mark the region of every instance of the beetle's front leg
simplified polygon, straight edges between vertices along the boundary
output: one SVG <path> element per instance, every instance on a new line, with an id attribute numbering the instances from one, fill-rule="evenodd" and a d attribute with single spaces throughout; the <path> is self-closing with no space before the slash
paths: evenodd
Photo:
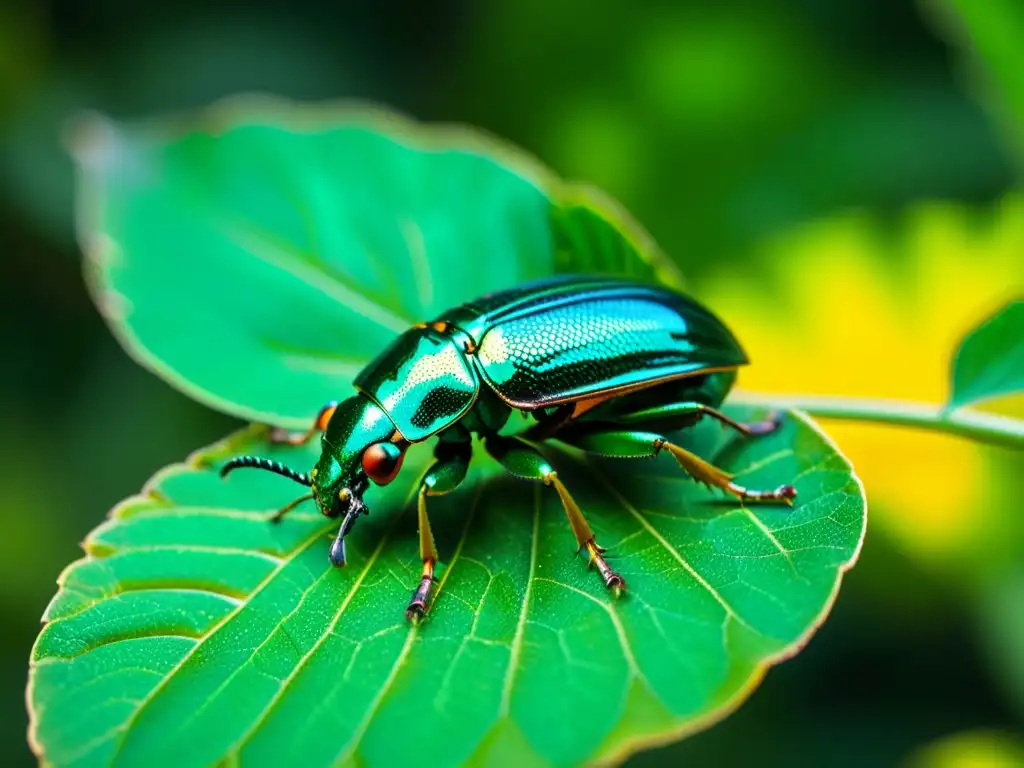
<path id="1" fill-rule="evenodd" d="M 664 437 L 654 432 L 585 429 L 581 428 L 558 434 L 557 439 L 588 452 L 615 458 L 653 458 L 663 450 L 670 452 L 685 472 L 697 481 L 719 488 L 743 500 L 784 503 L 790 506 L 797 493 L 793 485 L 783 484 L 772 490 L 760 490 L 750 489 L 733 482 L 733 476 L 696 455 L 669 441 Z"/>
<path id="2" fill-rule="evenodd" d="M 471 456 L 471 442 L 461 440 L 439 442 L 435 451 L 436 460 L 424 477 L 418 496 L 418 517 L 420 552 L 423 567 L 421 581 L 413 594 L 406 611 L 406 618 L 415 622 L 424 616 L 434 579 L 434 570 L 438 557 L 427 513 L 427 497 L 445 494 L 457 488 L 465 480 Z"/>
<path id="3" fill-rule="evenodd" d="M 522 479 L 537 480 L 554 487 L 559 496 L 578 544 L 578 551 L 586 550 L 592 563 L 598 570 L 606 587 L 618 594 L 625 589 L 626 584 L 624 578 L 610 567 L 603 556 L 605 550 L 598 545 L 594 534 L 580 509 L 549 463 L 535 448 L 515 437 L 503 437 L 494 436 L 486 438 L 485 445 L 488 452 L 511 474 Z"/>
<path id="4" fill-rule="evenodd" d="M 304 445 L 318 433 L 324 431 L 339 402 L 331 401 L 322 407 L 313 423 L 305 433 L 294 433 L 286 429 L 277 427 L 271 430 L 269 437 L 271 443 L 295 445 L 296 446 Z"/>

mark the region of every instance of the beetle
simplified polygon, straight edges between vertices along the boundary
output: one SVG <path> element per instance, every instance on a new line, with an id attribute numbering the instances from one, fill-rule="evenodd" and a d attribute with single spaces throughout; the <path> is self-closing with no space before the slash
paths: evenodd
<path id="1" fill-rule="evenodd" d="M 759 491 L 737 485 L 729 474 L 667 439 L 663 433 L 687 427 L 708 416 L 749 437 L 769 433 L 779 425 L 775 417 L 751 424 L 739 423 L 717 410 L 735 381 L 737 369 L 749 361 L 736 339 L 722 321 L 694 299 L 666 288 L 618 278 L 576 276 L 546 279 L 490 294 L 450 310 L 401 334 L 354 379 L 355 395 L 324 406 L 308 431 L 299 435 L 275 428 L 270 439 L 300 445 L 322 432 L 320 459 L 307 475 L 265 458 L 239 455 L 222 466 L 221 475 L 248 466 L 277 473 L 309 487 L 312 491 L 274 514 L 274 520 L 311 497 L 325 516 L 342 519 L 328 557 L 335 566 L 346 563 L 345 538 L 358 516 L 369 513 L 363 498 L 370 484 L 387 485 L 399 474 L 408 446 L 436 437 L 435 461 L 421 480 L 417 501 L 422 575 L 406 610 L 408 619 L 419 619 L 426 612 L 438 556 L 427 516 L 427 497 L 452 492 L 465 479 L 472 454 L 473 434 L 510 474 L 555 488 L 581 551 L 585 550 L 606 586 L 617 593 L 625 589 L 626 580 L 609 566 L 583 513 L 536 445 L 552 439 L 606 457 L 641 458 L 669 452 L 690 477 L 745 500 L 791 504 L 797 493 L 791 484 Z M 535 422 L 517 435 L 499 435 L 515 408 L 531 415 Z"/>

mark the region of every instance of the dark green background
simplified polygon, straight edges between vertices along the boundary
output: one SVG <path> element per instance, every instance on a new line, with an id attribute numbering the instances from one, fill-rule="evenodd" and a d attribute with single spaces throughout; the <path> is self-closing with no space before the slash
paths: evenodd
<path id="1" fill-rule="evenodd" d="M 527 148 L 564 175 L 597 183 L 624 202 L 682 267 L 696 290 L 710 264 L 757 272 L 767 267 L 748 255 L 760 239 L 837 210 L 861 206 L 888 216 L 917 199 L 992 202 L 1017 179 L 1010 152 L 965 73 L 963 52 L 950 46 L 919 6 L 900 0 L 615 3 L 590 0 L 484 0 L 430 3 L 202 2 L 142 3 L 113 0 L 37 3 L 8 0 L 0 5 L 0 287 L 2 362 L 0 382 L 2 525 L 0 533 L 0 686 L 5 716 L 0 724 L 5 763 L 28 764 L 23 699 L 28 653 L 59 570 L 79 554 L 77 543 L 116 501 L 135 490 L 155 469 L 224 434 L 234 423 L 189 401 L 129 361 L 103 325 L 85 293 L 73 237 L 71 167 L 59 143 L 68 118 L 86 107 L 127 119 L 201 104 L 237 91 L 264 90 L 303 99 L 355 97 L 385 102 L 420 118 L 474 123 Z M 944 580 L 929 575 L 883 536 L 870 530 L 861 564 L 849 577 L 833 616 L 800 658 L 773 671 L 748 705 L 725 723 L 678 746 L 636 758 L 636 765 L 735 763 L 843 765 L 892 765 L 929 740 L 979 726 L 1020 732 L 1021 720 L 977 630 L 972 606 Z"/>

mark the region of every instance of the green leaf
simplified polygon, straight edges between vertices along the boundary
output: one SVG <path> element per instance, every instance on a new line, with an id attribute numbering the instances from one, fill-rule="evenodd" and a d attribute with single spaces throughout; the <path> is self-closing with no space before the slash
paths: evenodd
<path id="1" fill-rule="evenodd" d="M 418 125 L 391 112 L 361 108 L 290 106 L 280 101 L 230 100 L 193 118 L 123 127 L 95 118 L 84 122 L 73 142 L 80 169 L 79 227 L 91 288 L 104 316 L 135 358 L 198 400 L 241 418 L 304 429 L 321 406 L 349 389 L 353 376 L 401 330 L 479 295 L 557 272 L 604 271 L 678 283 L 674 270 L 630 217 L 595 190 L 567 185 L 519 151 L 464 127 Z M 568 252 L 562 244 L 587 241 L 588 248 Z"/>
<path id="2" fill-rule="evenodd" d="M 127 500 L 84 542 L 88 556 L 66 569 L 32 655 L 29 695 L 33 742 L 45 761 L 54 765 L 139 765 L 172 753 L 179 764 L 385 765 L 411 764 L 428 755 L 432 765 L 569 765 L 591 760 L 615 760 L 644 746 L 705 728 L 738 706 L 759 682 L 767 666 L 795 654 L 823 620 L 860 547 L 865 525 L 864 492 L 847 462 L 805 416 L 791 412 L 777 434 L 745 441 L 705 421 L 681 439 L 755 487 L 794 481 L 799 493 L 795 508 L 743 507 L 685 478 L 673 460 L 602 461 L 553 448 L 547 452 L 631 587 L 616 601 L 579 556 L 554 489 L 504 476 L 485 455 L 474 458 L 477 481 L 432 502 L 431 517 L 442 560 L 434 601 L 425 623 L 410 627 L 402 613 L 419 576 L 414 491 L 429 449 L 416 445 L 399 480 L 369 499 L 372 512 L 350 534 L 350 567 L 328 565 L 330 523 L 307 502 L 277 526 L 266 516 L 296 493 L 291 485 L 271 475 L 238 472 L 222 482 L 215 469 L 228 455 L 249 451 L 308 468 L 315 449 L 267 445 L 263 428 L 250 428 L 158 474 L 141 495 Z M 736 419 L 761 416 L 757 409 L 732 407 Z"/>
<path id="3" fill-rule="evenodd" d="M 1024 391 L 1024 300 L 1016 300 L 1011 302 L 966 336 L 957 353 L 953 367 L 953 384 L 949 407 L 954 408 L 1016 392 Z"/>

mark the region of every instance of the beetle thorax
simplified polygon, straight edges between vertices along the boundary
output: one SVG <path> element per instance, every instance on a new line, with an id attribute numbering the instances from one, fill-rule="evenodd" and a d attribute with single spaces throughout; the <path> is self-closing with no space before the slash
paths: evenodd
<path id="1" fill-rule="evenodd" d="M 322 436 L 320 457 L 311 475 L 313 494 L 323 514 L 331 514 L 343 489 L 349 489 L 350 493 L 365 486 L 366 480 L 363 475 L 361 462 L 363 453 L 373 443 L 390 440 L 395 432 L 395 427 L 385 413 L 371 400 L 363 395 L 357 395 L 344 401 L 338 405 Z"/>

